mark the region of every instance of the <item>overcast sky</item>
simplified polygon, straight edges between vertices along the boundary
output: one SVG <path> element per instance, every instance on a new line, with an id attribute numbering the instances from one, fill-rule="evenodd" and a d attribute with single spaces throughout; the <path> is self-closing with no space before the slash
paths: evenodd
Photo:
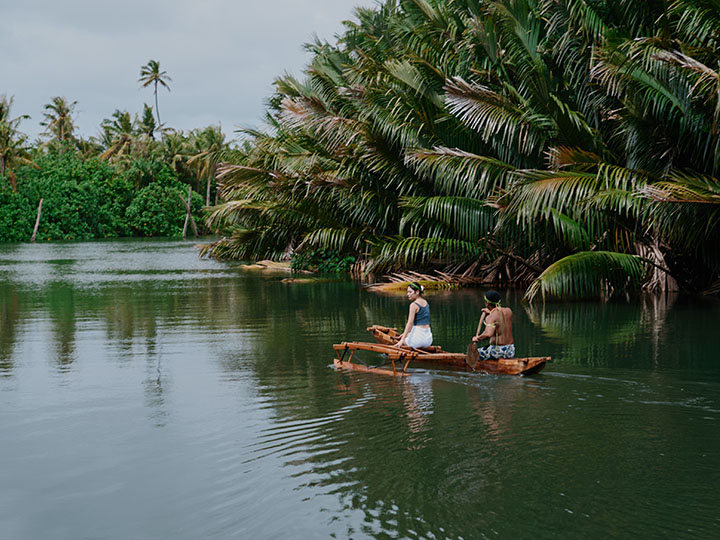
<path id="1" fill-rule="evenodd" d="M 299 75 L 311 56 L 301 47 L 316 35 L 323 40 L 334 42 L 334 36 L 343 31 L 342 21 L 354 19 L 354 6 L 375 6 L 373 0 L 0 0 L 0 93 L 15 97 L 11 116 L 29 114 L 32 119 L 21 122 L 20 129 L 34 139 L 42 129 L 43 106 L 55 95 L 76 102 L 76 123 L 83 138 L 97 134 L 100 123 L 117 109 L 140 113 L 144 102 L 154 106 L 152 87 L 142 89 L 137 81 L 141 66 L 154 58 L 172 79 L 170 92 L 159 88 L 160 118 L 166 126 L 184 130 L 220 124 L 227 135 L 233 137 L 236 126 L 259 127 L 262 123 L 264 101 L 271 95 L 273 78 L 286 72 Z"/>

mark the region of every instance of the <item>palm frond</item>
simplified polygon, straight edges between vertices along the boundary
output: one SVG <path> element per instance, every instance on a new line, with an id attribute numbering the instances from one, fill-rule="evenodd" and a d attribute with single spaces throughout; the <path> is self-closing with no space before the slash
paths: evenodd
<path id="1" fill-rule="evenodd" d="M 477 243 L 471 243 L 453 239 L 441 239 L 412 237 L 408 238 L 396 237 L 379 242 L 375 247 L 378 253 L 373 255 L 369 265 L 369 272 L 386 271 L 395 268 L 401 268 L 422 267 L 423 265 L 434 264 L 446 265 L 451 262 L 455 263 L 474 260 L 480 255 L 481 251 Z"/>
<path id="2" fill-rule="evenodd" d="M 505 187 L 509 174 L 515 168 L 495 158 L 478 155 L 458 149 L 437 147 L 430 150 L 422 149 L 410 150 L 406 155 L 406 163 L 420 172 L 433 178 L 437 192 L 451 196 L 461 196 L 481 198 L 486 198 L 493 194 L 498 187 Z"/>
<path id="3" fill-rule="evenodd" d="M 524 155 L 533 154 L 544 148 L 545 141 L 556 132 L 556 127 L 550 118 L 529 113 L 491 89 L 480 85 L 468 83 L 457 76 L 446 83 L 446 99 L 448 110 L 455 115 L 466 125 L 480 133 L 484 141 L 489 142 L 497 137 L 497 144 L 512 149 Z"/>
<path id="4" fill-rule="evenodd" d="M 678 17 L 677 28 L 686 41 L 700 46 L 717 47 L 720 40 L 720 3 L 716 0 L 676 0 L 669 6 L 669 13 Z"/>
<path id="5" fill-rule="evenodd" d="M 443 108 L 444 104 L 442 97 L 429 86 L 420 71 L 408 61 L 392 60 L 386 63 L 386 67 L 389 73 L 402 82 L 411 88 L 420 96 L 426 99 L 439 108 Z"/>
<path id="6" fill-rule="evenodd" d="M 609 296 L 618 291 L 639 289 L 646 274 L 646 267 L 642 259 L 634 255 L 611 252 L 591 252 L 585 251 L 568 256 L 550 265 L 531 285 L 525 295 L 527 301 L 531 302 L 540 294 L 544 302 L 547 296 L 585 298 L 592 297 Z"/>
<path id="7" fill-rule="evenodd" d="M 470 242 L 477 242 L 482 236 L 490 236 L 496 221 L 495 215 L 496 209 L 484 201 L 466 197 L 405 197 L 399 199 L 399 206 L 404 211 L 400 226 L 401 233 L 408 226 L 412 226 L 414 231 L 427 229 L 426 224 L 436 222 L 443 224 L 443 232 L 457 238 Z M 428 235 L 432 237 L 439 237 L 428 230 Z"/>
<path id="8" fill-rule="evenodd" d="M 566 246 L 575 250 L 588 250 L 590 247 L 590 236 L 585 226 L 579 222 L 560 212 L 553 208 L 551 211 L 551 220 L 557 233 L 561 238 Z"/>

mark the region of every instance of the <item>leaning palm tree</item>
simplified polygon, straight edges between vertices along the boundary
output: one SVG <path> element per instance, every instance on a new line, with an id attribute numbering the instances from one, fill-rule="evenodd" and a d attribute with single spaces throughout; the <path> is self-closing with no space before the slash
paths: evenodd
<path id="1" fill-rule="evenodd" d="M 111 119 L 104 119 L 101 125 L 100 141 L 107 147 L 98 157 L 112 161 L 117 161 L 130 156 L 138 144 L 138 134 L 135 122 L 128 111 L 122 111 L 118 109 L 114 111 Z"/>
<path id="2" fill-rule="evenodd" d="M 168 75 L 166 71 L 160 71 L 160 65 L 158 61 L 154 60 L 150 60 L 147 64 L 141 67 L 139 80 L 137 81 L 142 83 L 142 88 L 153 85 L 154 89 L 155 105 L 158 126 L 162 128 L 162 125 L 159 114 L 158 99 L 158 84 L 164 87 L 170 92 L 170 88 L 167 83 L 172 80 Z"/>

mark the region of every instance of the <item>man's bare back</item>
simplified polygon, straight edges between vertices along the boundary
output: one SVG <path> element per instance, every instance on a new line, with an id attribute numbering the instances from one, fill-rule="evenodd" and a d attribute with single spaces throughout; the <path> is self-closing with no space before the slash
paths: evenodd
<path id="1" fill-rule="evenodd" d="M 488 339 L 490 345 L 505 346 L 514 344 L 512 331 L 513 323 L 513 311 L 509 308 L 500 306 L 500 294 L 496 291 L 488 291 L 485 296 L 485 307 L 482 308 L 482 313 L 480 322 L 476 334 L 471 340 L 475 343 Z"/>
<path id="2" fill-rule="evenodd" d="M 495 329 L 489 337 L 490 344 L 495 345 L 509 345 L 514 343 L 512 331 L 513 321 L 513 314 L 511 309 L 506 307 L 496 307 L 492 309 L 484 308 L 483 311 L 487 313 L 485 321 L 486 331 Z"/>

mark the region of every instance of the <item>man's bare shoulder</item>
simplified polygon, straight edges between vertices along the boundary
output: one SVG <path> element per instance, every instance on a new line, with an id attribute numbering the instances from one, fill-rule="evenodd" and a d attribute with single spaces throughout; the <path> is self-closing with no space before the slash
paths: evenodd
<path id="1" fill-rule="evenodd" d="M 491 311 L 487 318 L 487 321 L 493 323 L 501 319 L 501 314 L 499 310 L 495 310 Z M 506 312 L 503 312 L 503 316 L 504 314 Z M 505 308 L 500 308 L 503 309 Z"/>

